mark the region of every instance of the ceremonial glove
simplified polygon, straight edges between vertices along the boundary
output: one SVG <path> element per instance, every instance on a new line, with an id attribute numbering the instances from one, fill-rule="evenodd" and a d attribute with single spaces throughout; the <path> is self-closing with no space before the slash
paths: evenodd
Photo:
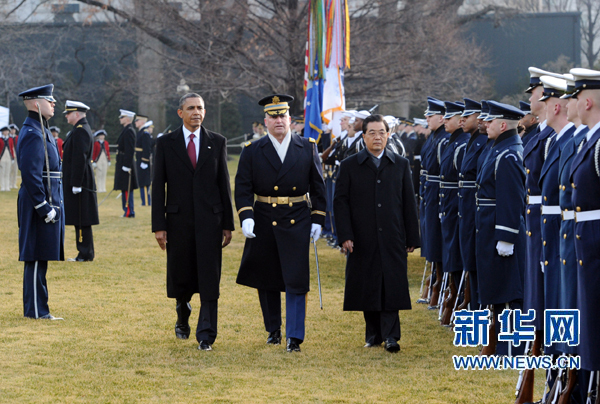
<path id="1" fill-rule="evenodd" d="M 253 219 L 248 218 L 248 219 L 243 220 L 242 225 L 242 231 L 245 237 L 248 238 L 255 238 L 256 236 L 253 232 L 255 223 Z"/>
<path id="2" fill-rule="evenodd" d="M 82 192 L 82 187 L 72 187 L 72 192 L 73 194 L 77 194 Z"/>
<path id="3" fill-rule="evenodd" d="M 45 221 L 47 223 L 53 222 L 53 220 L 55 217 L 57 213 L 56 210 L 52 209 L 46 216 Z"/>
<path id="4" fill-rule="evenodd" d="M 111 166 L 111 162 L 109 160 L 108 165 L 109 166 Z"/>
<path id="5" fill-rule="evenodd" d="M 97 163 L 93 162 L 92 164 L 93 168 L 96 168 L 97 167 Z"/>
<path id="6" fill-rule="evenodd" d="M 311 231 L 310 235 L 312 239 L 316 242 L 319 238 L 321 234 L 322 226 L 318 224 L 314 223 L 311 226 Z"/>
<path id="7" fill-rule="evenodd" d="M 502 241 L 498 241 L 497 244 L 496 248 L 499 255 L 505 257 L 511 256 L 514 252 L 514 244 L 509 243 Z"/>
<path id="8" fill-rule="evenodd" d="M 125 167 L 123 165 L 122 170 L 126 172 L 130 172 L 131 170 L 131 168 Z"/>
<path id="9" fill-rule="evenodd" d="M 541 271 L 543 274 L 544 272 L 544 262 L 540 261 Z"/>
<path id="10" fill-rule="evenodd" d="M 140 167 L 145 170 L 146 169 L 148 168 L 148 164 L 147 164 L 143 162 L 141 164 L 140 162 Z"/>
<path id="11" fill-rule="evenodd" d="M 14 158 L 11 162 L 11 164 L 14 164 L 15 162 Z"/>

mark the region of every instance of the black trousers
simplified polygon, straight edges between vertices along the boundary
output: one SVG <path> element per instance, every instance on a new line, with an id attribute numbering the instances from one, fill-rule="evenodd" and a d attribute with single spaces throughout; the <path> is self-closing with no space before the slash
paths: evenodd
<path id="1" fill-rule="evenodd" d="M 218 300 L 202 300 L 201 302 L 196 332 L 196 338 L 198 342 L 205 341 L 212 345 L 215 341 L 217 336 L 218 314 Z M 177 302 L 190 302 L 192 296 L 185 296 L 187 297 L 177 299 Z"/>
<path id="2" fill-rule="evenodd" d="M 76 233 L 76 245 L 78 252 L 77 258 L 88 260 L 93 260 L 95 256 L 94 248 L 92 226 L 86 226 L 80 227 L 74 225 Z"/>
<path id="3" fill-rule="evenodd" d="M 365 342 L 370 344 L 377 345 L 389 339 L 399 341 L 401 337 L 399 315 L 398 311 L 363 311 L 366 325 Z"/>

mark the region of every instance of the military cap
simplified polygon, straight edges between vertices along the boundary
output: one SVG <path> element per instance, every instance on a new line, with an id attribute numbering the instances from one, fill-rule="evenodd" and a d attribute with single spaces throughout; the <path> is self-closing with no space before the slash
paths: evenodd
<path id="1" fill-rule="evenodd" d="M 102 129 L 100 130 L 99 130 L 94 133 L 94 137 L 102 135 L 105 136 L 107 136 L 107 132 L 103 129 Z"/>
<path id="2" fill-rule="evenodd" d="M 425 128 L 427 128 L 428 124 L 426 119 L 414 118 L 413 120 L 415 125 L 420 125 Z"/>
<path id="3" fill-rule="evenodd" d="M 138 114 L 136 114 L 136 120 L 140 119 L 144 119 L 148 120 L 149 118 L 149 117 L 144 115 Z"/>
<path id="4" fill-rule="evenodd" d="M 137 114 L 134 112 L 122 109 L 120 109 L 120 113 L 119 118 L 126 117 L 130 117 L 132 118 Z"/>
<path id="5" fill-rule="evenodd" d="M 519 101 L 519 109 L 525 113 L 526 114 L 530 114 L 531 112 L 531 104 L 524 101 Z"/>
<path id="6" fill-rule="evenodd" d="M 600 71 L 587 69 L 583 68 L 575 68 L 570 70 L 570 74 L 573 76 L 575 84 L 575 93 L 572 95 L 575 96 L 580 92 L 584 90 L 596 90 L 600 89 Z"/>
<path id="7" fill-rule="evenodd" d="M 65 104 L 65 110 L 62 112 L 65 114 L 76 111 L 85 112 L 86 112 L 91 108 L 86 105 L 82 103 L 77 101 L 67 100 Z"/>
<path id="8" fill-rule="evenodd" d="M 530 83 L 529 87 L 524 91 L 527 93 L 531 93 L 533 90 L 535 88 L 542 85 L 540 77 L 545 75 L 547 76 L 551 76 L 559 78 L 563 78 L 560 74 L 547 71 L 534 67 L 529 67 L 530 79 Z"/>
<path id="9" fill-rule="evenodd" d="M 352 110 L 342 111 L 342 116 L 346 116 L 347 117 L 352 118 L 354 117 L 354 113 L 358 111 Z"/>
<path id="10" fill-rule="evenodd" d="M 538 101 L 545 101 L 550 98 L 559 98 L 563 95 L 567 88 L 566 80 L 562 78 L 558 78 L 551 76 L 547 76 L 545 75 L 540 77 L 544 90 L 542 96 Z"/>
<path id="11" fill-rule="evenodd" d="M 426 116 L 440 115 L 444 115 L 446 111 L 445 110 L 444 102 L 432 97 L 427 97 L 427 101 L 428 105 L 427 109 L 424 114 Z"/>
<path id="12" fill-rule="evenodd" d="M 354 117 L 358 119 L 362 119 L 363 120 L 372 114 L 368 111 L 366 110 L 362 110 L 354 113 Z"/>
<path id="13" fill-rule="evenodd" d="M 272 116 L 283 115 L 287 113 L 290 107 L 288 104 L 295 100 L 293 96 L 282 94 L 275 94 L 263 98 L 259 100 L 258 104 L 264 107 L 264 112 Z"/>
<path id="14" fill-rule="evenodd" d="M 9 126 L 4 126 L 0 128 L 0 132 L 4 131 L 8 131 L 10 130 Z"/>
<path id="15" fill-rule="evenodd" d="M 399 124 L 401 119 L 399 117 L 398 119 L 393 116 L 389 115 L 387 115 L 382 118 L 387 122 L 389 128 L 391 128 Z"/>
<path id="16" fill-rule="evenodd" d="M 154 124 L 152 120 L 150 120 L 148 121 L 142 125 L 141 129 L 152 127 L 154 127 Z"/>
<path id="17" fill-rule="evenodd" d="M 502 103 L 495 101 L 488 101 L 489 112 L 487 116 L 483 121 L 491 121 L 495 119 L 514 120 L 519 120 L 525 116 L 525 113 L 519 109 L 511 105 Z"/>
<path id="18" fill-rule="evenodd" d="M 51 126 L 50 128 L 49 126 L 49 130 L 52 132 L 56 132 L 60 134 L 61 133 L 61 129 L 59 127 L 55 126 Z"/>
<path id="19" fill-rule="evenodd" d="M 464 98 L 464 111 L 462 114 L 463 118 L 474 114 L 477 114 L 481 113 L 481 104 L 478 102 L 474 100 L 468 98 Z"/>
<path id="20" fill-rule="evenodd" d="M 568 73 L 563 75 L 563 78 L 564 76 L 566 82 L 567 88 L 564 95 L 563 95 L 559 98 L 567 99 L 573 97 L 576 90 L 574 76 Z"/>
<path id="21" fill-rule="evenodd" d="M 44 99 L 50 102 L 56 102 L 56 100 L 52 94 L 54 86 L 53 84 L 43 85 L 45 86 L 36 87 L 23 91 L 17 95 L 21 97 L 25 100 L 34 99 Z"/>
<path id="22" fill-rule="evenodd" d="M 292 116 L 292 121 L 299 124 L 304 124 L 305 122 L 305 118 L 302 116 L 294 116 L 293 118 Z"/>
<path id="23" fill-rule="evenodd" d="M 446 112 L 443 118 L 445 119 L 449 119 L 457 115 L 461 115 L 464 111 L 464 105 L 461 105 L 457 102 L 444 101 L 444 104 Z"/>
<path id="24" fill-rule="evenodd" d="M 16 124 L 12 123 L 14 124 L 10 124 L 9 127 L 10 129 L 14 129 L 18 131 L 19 129 L 19 128 Z"/>
<path id="25" fill-rule="evenodd" d="M 481 119 L 484 120 L 487 116 L 489 112 L 489 108 L 488 101 L 484 100 L 483 100 L 481 102 L 481 112 L 478 116 L 477 119 Z"/>

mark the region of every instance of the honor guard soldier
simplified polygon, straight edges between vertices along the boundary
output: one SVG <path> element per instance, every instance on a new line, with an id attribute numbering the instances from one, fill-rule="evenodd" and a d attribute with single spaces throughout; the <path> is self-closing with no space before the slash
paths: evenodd
<path id="1" fill-rule="evenodd" d="M 600 251 L 597 247 L 597 236 L 600 232 L 600 83 L 600 71 L 578 68 L 569 70 L 574 77 L 579 117 L 584 125 L 590 129 L 586 135 L 584 144 L 572 163 L 571 172 L 572 202 L 575 209 L 575 247 L 577 259 L 578 290 L 577 305 L 580 315 L 580 341 L 578 354 L 581 358 L 581 369 L 593 371 L 596 378 L 600 370 L 600 347 L 598 340 L 600 325 L 597 320 L 597 312 L 600 305 L 600 280 L 599 273 Z"/>
<path id="2" fill-rule="evenodd" d="M 105 139 L 107 134 L 105 130 L 102 129 L 95 132 L 94 137 L 95 139 L 92 160 L 95 171 L 95 175 L 97 190 L 97 192 L 106 192 L 106 179 L 108 167 L 111 165 L 109 145 Z"/>
<path id="3" fill-rule="evenodd" d="M 67 121 L 73 128 L 64 143 L 63 148 L 64 203 L 65 207 L 65 225 L 74 225 L 76 236 L 76 246 L 79 254 L 74 258 L 69 258 L 68 261 L 78 262 L 93 261 L 95 255 L 93 239 L 92 225 L 99 224 L 96 188 L 92 164 L 93 143 L 93 136 L 86 115 L 90 108 L 82 102 L 66 100 L 64 113 Z"/>
<path id="4" fill-rule="evenodd" d="M 475 234 L 472 230 L 475 226 L 476 200 L 475 202 L 477 169 L 479 157 L 484 149 L 488 139 L 486 133 L 481 133 L 478 129 L 479 118 L 482 112 L 482 105 L 476 101 L 464 97 L 465 109 L 462 115 L 465 119 L 463 126 L 463 130 L 471 135 L 465 147 L 464 156 L 459 168 L 458 181 L 458 216 L 459 242 L 463 269 L 467 272 L 470 291 L 471 308 L 477 308 L 478 298 L 476 256 L 475 250 L 476 246 Z"/>
<path id="5" fill-rule="evenodd" d="M 56 142 L 59 152 L 61 160 L 63 156 L 63 143 L 64 143 L 63 139 L 59 137 L 61 130 L 59 127 L 55 126 L 51 126 L 49 129 Z"/>
<path id="6" fill-rule="evenodd" d="M 124 212 L 123 217 L 130 218 L 135 218 L 133 190 L 138 188 L 136 169 L 134 158 L 136 139 L 136 133 L 133 124 L 135 113 L 130 111 L 121 109 L 119 117 L 120 124 L 124 127 L 117 141 L 117 154 L 115 172 L 114 189 L 121 191 L 122 201 L 122 207 Z"/>
<path id="7" fill-rule="evenodd" d="M 347 156 L 357 153 L 365 147 L 363 137 L 362 125 L 365 118 L 372 114 L 366 110 L 362 110 L 354 113 L 354 122 L 353 126 L 356 133 L 355 149 L 349 152 Z"/>
<path id="8" fill-rule="evenodd" d="M 417 195 L 417 202 L 420 203 L 419 190 L 420 182 L 419 180 L 421 168 L 421 151 L 424 144 L 427 138 L 428 132 L 427 126 L 427 122 L 425 119 L 415 118 L 413 119 L 415 124 L 414 129 L 416 134 L 416 138 L 414 141 L 412 151 L 413 149 L 413 159 L 412 174 L 413 184 L 415 188 L 415 195 Z"/>
<path id="9" fill-rule="evenodd" d="M 14 162 L 14 156 L 10 148 L 9 142 L 10 136 L 9 137 L 10 130 L 8 126 L 5 126 L 0 129 L 0 191 L 10 191 L 10 175 L 11 167 Z"/>
<path id="10" fill-rule="evenodd" d="M 422 172 L 425 176 L 423 199 L 424 218 L 421 224 L 422 234 L 422 242 L 424 246 L 427 260 L 435 265 L 436 281 L 434 286 L 438 292 L 441 285 L 443 253 L 439 201 L 440 166 L 442 154 L 450 136 L 445 130 L 444 125 L 445 106 L 443 102 L 432 97 L 428 97 L 428 107 L 425 113 L 429 128 L 433 131 L 422 150 Z M 436 309 L 438 302 L 436 296 L 432 293 L 433 297 L 430 302 L 429 309 Z"/>
<path id="11" fill-rule="evenodd" d="M 444 129 L 450 134 L 448 142 L 441 154 L 439 192 L 442 237 L 443 265 L 444 273 L 449 274 L 447 282 L 451 294 L 447 303 L 453 308 L 464 274 L 459 242 L 458 189 L 458 171 L 462 163 L 467 143 L 470 137 L 469 133 L 465 133 L 462 128 L 464 120 L 462 116 L 465 109 L 462 104 L 445 101 Z M 452 313 L 450 308 L 442 313 L 442 325 L 450 325 L 449 321 Z"/>
<path id="12" fill-rule="evenodd" d="M 138 130 L 136 142 L 136 153 L 137 175 L 140 192 L 142 206 L 146 206 L 146 196 L 148 200 L 148 206 L 151 206 L 150 190 L 151 180 L 150 157 L 152 153 L 152 137 L 148 129 L 153 126 L 153 121 L 146 121 Z"/>
<path id="13" fill-rule="evenodd" d="M 524 149 L 523 154 L 526 176 L 526 189 L 527 193 L 525 213 L 526 223 L 526 240 L 527 246 L 524 298 L 524 313 L 531 309 L 535 310 L 536 316 L 532 323 L 536 329 L 536 340 L 534 345 L 538 346 L 542 342 L 544 298 L 544 276 L 542 262 L 541 209 L 541 191 L 539 187 L 539 179 L 544 161 L 546 148 L 550 145 L 554 131 L 551 127 L 547 125 L 545 103 L 541 100 L 543 89 L 540 77 L 544 75 L 552 75 L 552 73 L 533 67 L 529 67 L 530 84 L 525 93 L 530 93 L 531 113 L 541 122 L 538 126 L 537 133 L 532 136 Z"/>
<path id="14" fill-rule="evenodd" d="M 11 165 L 9 184 L 10 188 L 14 188 L 17 189 L 16 181 L 17 177 L 18 166 L 18 162 L 16 158 L 16 149 L 18 142 L 18 137 L 17 133 L 19 129 L 14 123 L 9 125 L 10 132 L 8 141 L 9 145 L 9 149 L 11 152 L 11 156 L 13 156 L 13 161 Z"/>
<path id="15" fill-rule="evenodd" d="M 517 131 L 518 120 L 524 115 L 519 109 L 509 105 L 493 101 L 488 101 L 489 113 L 486 118 L 488 137 L 494 142 L 477 176 L 476 211 L 476 244 L 479 302 L 483 305 L 493 305 L 495 320 L 495 333 L 498 334 L 500 326 L 499 316 L 504 309 L 522 309 L 525 244 L 525 225 L 523 216 L 525 196 L 525 174 L 522 159 L 522 143 Z M 517 355 L 523 352 L 524 344 L 514 348 L 510 343 L 498 341 L 496 349 L 496 355 Z"/>
<path id="16" fill-rule="evenodd" d="M 56 101 L 52 95 L 53 84 L 27 90 L 19 94 L 23 99 L 29 113 L 20 130 L 17 151 L 22 180 L 18 200 L 19 248 L 19 260 L 24 262 L 24 274 L 23 297 L 25 317 L 37 319 L 62 320 L 50 314 L 48 303 L 48 291 L 46 276 L 49 261 L 64 261 L 64 219 L 61 162 L 56 143 L 47 127 L 47 122 L 54 114 L 54 108 Z"/>
<path id="17" fill-rule="evenodd" d="M 523 143 L 524 148 L 536 132 L 538 125 L 538 118 L 531 113 L 531 105 L 528 103 L 523 101 L 519 101 L 519 107 L 521 111 L 525 113 L 525 115 L 519 122 L 519 127 L 522 128 L 522 132 L 520 133 L 521 139 Z"/>
<path id="18" fill-rule="evenodd" d="M 309 290 L 309 249 L 311 236 L 316 243 L 325 220 L 326 196 L 320 161 L 314 139 L 302 138 L 290 132 L 289 104 L 294 98 L 288 95 L 271 95 L 260 100 L 258 104 L 264 107 L 265 119 L 268 135 L 258 140 L 247 143 L 241 155 L 235 181 L 235 200 L 246 241 L 237 279 L 237 283 L 258 289 L 259 298 L 266 330 L 269 334 L 267 344 L 281 344 L 281 292 L 286 292 L 286 332 L 288 352 L 299 351 L 305 336 L 305 322 L 306 294 Z"/>

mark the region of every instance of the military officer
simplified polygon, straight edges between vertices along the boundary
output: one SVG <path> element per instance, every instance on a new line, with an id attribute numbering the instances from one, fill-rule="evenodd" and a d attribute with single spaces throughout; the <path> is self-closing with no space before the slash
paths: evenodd
<path id="1" fill-rule="evenodd" d="M 10 130 L 8 126 L 3 126 L 5 127 L 0 128 L 0 191 L 10 191 L 10 173 L 11 167 L 14 162 L 14 156 L 10 148 L 9 141 L 9 136 Z"/>
<path id="2" fill-rule="evenodd" d="M 538 118 L 531 113 L 531 105 L 528 103 L 523 101 L 519 101 L 519 108 L 526 114 L 519 122 L 519 128 L 522 128 L 522 132 L 519 132 L 523 143 L 523 147 L 525 147 L 529 141 L 536 132 L 538 125 Z"/>
<path id="3" fill-rule="evenodd" d="M 305 336 L 305 318 L 306 294 L 309 290 L 309 245 L 311 236 L 316 243 L 325 219 L 326 198 L 320 160 L 314 140 L 292 135 L 290 129 L 289 104 L 294 98 L 288 95 L 271 95 L 260 100 L 258 104 L 264 107 L 265 119 L 268 135 L 256 141 L 248 142 L 241 155 L 235 181 L 235 200 L 246 241 L 237 279 L 237 283 L 258 289 L 259 298 L 268 337 L 267 344 L 281 344 L 281 292 L 286 292 L 286 332 L 288 352 L 299 351 Z M 310 205 L 307 193 L 310 189 Z"/>
<path id="4" fill-rule="evenodd" d="M 59 137 L 61 130 L 59 127 L 55 126 L 51 126 L 49 129 L 56 142 L 59 152 L 61 160 L 63 156 L 63 143 L 64 143 L 63 139 Z"/>
<path id="5" fill-rule="evenodd" d="M 10 132 L 9 137 L 9 148 L 12 152 L 10 153 L 14 156 L 14 161 L 11 165 L 9 185 L 11 189 L 13 188 L 17 188 L 16 182 L 18 167 L 18 162 L 16 158 L 16 149 L 18 142 L 18 137 L 17 133 L 20 129 L 14 123 L 9 125 Z"/>
<path id="6" fill-rule="evenodd" d="M 74 258 L 69 258 L 68 261 L 80 262 L 93 261 L 95 255 L 93 239 L 92 225 L 99 224 L 96 188 L 92 164 L 93 140 L 92 132 L 86 117 L 87 112 L 90 108 L 82 102 L 66 100 L 64 113 L 67 122 L 74 126 L 63 145 L 63 169 L 64 183 L 65 225 L 74 225 L 76 236 L 76 246 L 79 254 Z"/>
<path id="7" fill-rule="evenodd" d="M 355 142 L 355 149 L 351 151 L 349 149 L 347 156 L 357 153 L 361 150 L 365 148 L 362 128 L 364 119 L 372 114 L 368 111 L 364 110 L 354 112 L 354 122 L 353 124 L 355 133 L 357 138 Z"/>
<path id="8" fill-rule="evenodd" d="M 494 142 L 477 176 L 476 213 L 476 253 L 479 295 L 479 302 L 483 305 L 493 305 L 497 335 L 500 325 L 499 317 L 504 308 L 515 309 L 522 309 L 525 242 L 525 225 L 523 216 L 525 196 L 525 174 L 522 159 L 522 143 L 517 131 L 518 120 L 524 115 L 518 108 L 494 101 L 488 101 L 489 113 L 486 118 L 488 138 Z M 497 355 L 516 355 L 523 351 L 524 343 L 517 348 L 506 342 L 499 341 L 496 348 Z"/>
<path id="9" fill-rule="evenodd" d="M 56 143 L 47 127 L 47 122 L 54 114 L 55 99 L 52 95 L 53 84 L 29 89 L 19 94 L 23 99 L 28 113 L 19 134 L 19 142 L 17 146 L 17 158 L 21 163 L 20 168 L 22 181 L 18 199 L 19 239 L 19 260 L 24 262 L 24 274 L 23 297 L 25 317 L 37 319 L 63 320 L 50 314 L 48 303 L 48 289 L 46 281 L 48 262 L 64 260 L 64 216 L 61 171 L 61 162 Z"/>
<path id="10" fill-rule="evenodd" d="M 141 206 L 146 206 L 146 196 L 148 200 L 148 206 L 151 206 L 151 201 L 149 187 L 151 184 L 150 157 L 152 153 L 152 137 L 150 131 L 150 127 L 153 127 L 153 121 L 150 120 L 141 125 L 137 134 L 135 152 L 136 150 L 136 164 L 138 184 L 140 190 L 141 202 Z M 138 121 L 136 118 L 136 126 Z"/>
<path id="11" fill-rule="evenodd" d="M 102 129 L 95 132 L 94 135 L 95 140 L 92 158 L 97 188 L 97 192 L 106 192 L 106 178 L 108 166 L 111 166 L 109 144 L 105 139 L 107 134 L 105 130 Z"/>
<path id="12" fill-rule="evenodd" d="M 135 113 L 131 111 L 120 109 L 119 120 L 123 129 L 117 141 L 117 155 L 115 173 L 114 189 L 121 191 L 122 201 L 122 207 L 124 212 L 123 217 L 130 218 L 135 218 L 133 190 L 138 188 L 136 170 L 134 159 L 136 135 L 133 124 Z"/>

